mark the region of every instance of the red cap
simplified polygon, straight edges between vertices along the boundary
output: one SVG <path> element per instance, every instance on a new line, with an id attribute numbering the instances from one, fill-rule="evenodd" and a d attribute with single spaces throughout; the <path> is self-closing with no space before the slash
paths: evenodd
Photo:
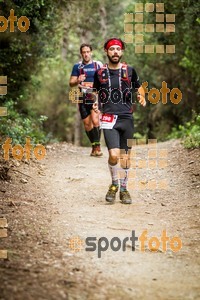
<path id="1" fill-rule="evenodd" d="M 121 46 L 119 47 L 123 48 L 123 46 L 121 42 L 122 41 L 120 41 L 116 39 L 111 39 L 106 46 L 106 50 L 108 50 L 111 46 L 116 45 Z"/>

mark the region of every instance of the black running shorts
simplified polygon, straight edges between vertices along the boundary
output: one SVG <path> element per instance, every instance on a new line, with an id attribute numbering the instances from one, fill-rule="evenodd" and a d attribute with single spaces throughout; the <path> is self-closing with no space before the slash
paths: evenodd
<path id="1" fill-rule="evenodd" d="M 93 104 L 91 104 L 79 103 L 79 108 L 80 114 L 82 119 L 84 119 L 91 114 L 91 111 L 93 107 Z"/>
<path id="2" fill-rule="evenodd" d="M 90 99 L 91 95 L 89 94 L 83 93 L 83 96 L 78 99 L 83 101 L 81 102 L 83 103 L 79 103 L 79 108 L 80 114 L 82 119 L 84 119 L 90 115 L 91 113 L 92 108 L 93 110 L 93 102 L 94 104 L 93 100 Z"/>
<path id="3" fill-rule="evenodd" d="M 107 146 L 108 150 L 116 148 L 128 150 L 129 149 L 131 149 L 131 147 L 128 147 L 127 142 L 128 139 L 133 139 L 134 127 L 133 122 L 133 118 L 125 118 L 127 119 L 118 116 L 118 118 L 115 125 L 114 125 L 113 129 L 103 129 L 105 141 Z"/>

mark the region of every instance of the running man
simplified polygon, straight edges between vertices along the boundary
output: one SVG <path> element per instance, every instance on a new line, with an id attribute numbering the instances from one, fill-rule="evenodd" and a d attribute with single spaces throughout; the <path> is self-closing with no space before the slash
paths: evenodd
<path id="1" fill-rule="evenodd" d="M 95 113 L 93 109 L 93 101 L 88 98 L 88 94 L 86 93 L 87 89 L 92 88 L 93 84 L 95 71 L 99 69 L 102 65 L 102 63 L 97 61 L 92 61 L 92 46 L 88 44 L 82 44 L 80 47 L 80 53 L 82 57 L 82 61 L 74 65 L 72 71 L 69 84 L 70 84 L 70 87 L 74 87 L 78 86 L 83 94 L 83 97 L 79 99 L 84 103 L 79 103 L 79 109 L 81 117 L 83 121 L 85 130 L 88 137 L 91 143 L 92 147 L 91 156 L 95 156 L 97 157 L 102 156 L 100 145 L 100 132 L 99 113 Z"/>
<path id="2" fill-rule="evenodd" d="M 134 128 L 133 124 L 132 93 L 135 89 L 138 93 L 137 99 L 142 106 L 146 105 L 144 90 L 140 83 L 136 72 L 134 68 L 130 66 L 120 62 L 125 48 L 125 44 L 121 39 L 115 38 L 111 38 L 103 45 L 108 58 L 108 64 L 104 65 L 101 69 L 95 72 L 94 81 L 94 88 L 98 90 L 99 108 L 96 102 L 93 106 L 93 108 L 97 113 L 100 108 L 102 112 L 102 122 L 101 127 L 103 130 L 106 144 L 109 154 L 108 165 L 113 183 L 110 186 L 105 198 L 107 202 L 114 203 L 119 186 L 118 170 L 120 170 L 120 199 L 123 204 L 131 204 L 132 202 L 131 196 L 127 190 L 128 174 L 130 166 L 130 148 L 127 144 L 127 139 L 133 139 Z M 118 166 L 119 157 L 120 159 L 121 169 Z M 121 154 L 123 150 L 125 154 Z"/>

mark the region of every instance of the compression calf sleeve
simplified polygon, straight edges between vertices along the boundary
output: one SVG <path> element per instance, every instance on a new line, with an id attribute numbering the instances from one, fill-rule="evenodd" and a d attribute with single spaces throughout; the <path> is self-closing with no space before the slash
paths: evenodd
<path id="1" fill-rule="evenodd" d="M 99 142 L 101 138 L 101 130 L 99 125 L 97 128 L 98 129 L 99 137 Z"/>
<path id="2" fill-rule="evenodd" d="M 99 127 L 92 127 L 94 128 L 89 131 L 86 131 L 86 133 L 91 143 L 96 145 L 100 145 L 100 131 Z"/>
<path id="3" fill-rule="evenodd" d="M 123 169 L 123 167 L 120 171 L 120 190 L 122 191 L 127 189 L 128 177 L 129 169 L 127 168 Z"/>
<path id="4" fill-rule="evenodd" d="M 117 185 L 118 185 L 118 164 L 114 165 L 114 166 L 109 164 L 108 162 L 108 165 L 110 172 L 112 180 L 112 184 Z"/>
<path id="5" fill-rule="evenodd" d="M 99 127 L 93 127 L 92 131 L 93 129 L 94 143 L 96 144 L 100 144 L 100 131 Z"/>
<path id="6" fill-rule="evenodd" d="M 89 131 L 85 131 L 89 139 L 92 144 L 94 143 L 94 138 L 93 129 Z"/>

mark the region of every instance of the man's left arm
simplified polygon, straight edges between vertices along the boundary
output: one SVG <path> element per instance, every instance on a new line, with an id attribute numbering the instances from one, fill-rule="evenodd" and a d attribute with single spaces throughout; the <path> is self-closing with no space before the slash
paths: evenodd
<path id="1" fill-rule="evenodd" d="M 98 92 L 100 88 L 100 84 L 98 79 L 98 75 L 97 72 L 99 71 L 96 71 L 94 75 L 94 79 L 93 90 L 94 90 L 93 94 L 96 101 L 94 102 L 93 107 L 94 111 L 97 113 L 99 111 L 100 107 L 100 105 L 98 97 Z"/>
<path id="2" fill-rule="evenodd" d="M 145 93 L 144 89 L 141 85 L 138 89 L 138 91 L 137 98 L 140 104 L 145 107 L 146 106 Z"/>

